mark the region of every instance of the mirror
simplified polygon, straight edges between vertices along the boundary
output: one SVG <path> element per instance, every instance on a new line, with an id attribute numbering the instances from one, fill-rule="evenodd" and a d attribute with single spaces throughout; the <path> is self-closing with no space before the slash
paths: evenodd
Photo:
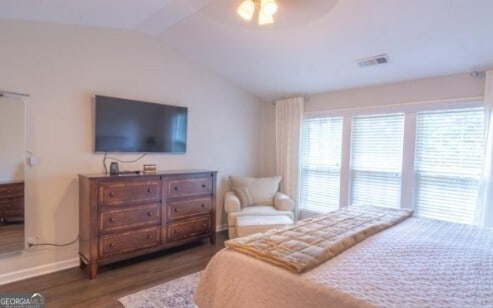
<path id="1" fill-rule="evenodd" d="M 25 188 L 24 181 L 25 177 L 24 171 L 26 154 L 26 143 L 25 102 L 20 98 L 0 97 L 0 254 L 9 253 L 24 250 L 24 196 Z"/>

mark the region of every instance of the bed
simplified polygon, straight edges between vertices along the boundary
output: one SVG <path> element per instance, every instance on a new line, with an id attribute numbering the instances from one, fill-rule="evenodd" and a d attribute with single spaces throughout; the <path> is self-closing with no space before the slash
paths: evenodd
<path id="1" fill-rule="evenodd" d="M 281 307 L 285 308 L 294 307 L 493 307 L 493 230 L 420 218 L 412 217 L 371 236 L 327 261 L 310 270 L 299 274 L 228 248 L 223 249 L 213 257 L 203 274 L 196 291 L 195 300 L 199 307 Z"/>

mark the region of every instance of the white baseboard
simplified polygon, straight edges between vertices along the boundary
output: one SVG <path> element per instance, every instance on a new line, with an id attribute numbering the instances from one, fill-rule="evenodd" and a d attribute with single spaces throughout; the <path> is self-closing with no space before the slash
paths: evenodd
<path id="1" fill-rule="evenodd" d="M 57 262 L 43 265 L 22 270 L 1 275 L 0 276 L 0 285 L 34 277 L 58 271 L 70 268 L 79 266 L 79 258 L 74 258 L 66 260 Z"/>
<path id="2" fill-rule="evenodd" d="M 228 228 L 227 224 L 223 224 L 225 225 L 220 225 L 216 226 L 216 232 L 219 232 L 227 230 Z"/>

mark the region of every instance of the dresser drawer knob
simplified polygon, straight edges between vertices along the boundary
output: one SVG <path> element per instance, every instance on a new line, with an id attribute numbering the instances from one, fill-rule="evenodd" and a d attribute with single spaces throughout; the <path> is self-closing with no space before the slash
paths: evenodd
<path id="1" fill-rule="evenodd" d="M 110 243 L 108 244 L 109 248 L 113 248 L 114 246 L 114 244 L 112 243 Z"/>
<path id="2" fill-rule="evenodd" d="M 152 235 L 150 233 L 148 236 L 147 234 L 147 239 L 152 239 Z"/>
<path id="3" fill-rule="evenodd" d="M 109 195 L 110 197 L 114 197 L 115 195 L 115 193 L 114 192 L 110 192 Z"/>
<path id="4" fill-rule="evenodd" d="M 202 188 L 205 188 L 207 186 L 204 184 L 202 184 Z"/>
<path id="5" fill-rule="evenodd" d="M 204 208 L 205 208 L 205 204 L 201 204 L 201 207 Z"/>
<path id="6" fill-rule="evenodd" d="M 179 209 L 178 208 L 174 208 L 174 212 L 179 212 Z"/>
<path id="7" fill-rule="evenodd" d="M 152 212 L 147 212 L 147 216 L 150 216 L 148 217 L 152 216 Z"/>
<path id="8" fill-rule="evenodd" d="M 148 188 L 147 191 L 148 193 L 152 193 L 152 189 L 150 188 Z"/>
<path id="9" fill-rule="evenodd" d="M 177 185 L 176 187 L 175 185 L 174 190 L 177 191 L 178 189 Z"/>
<path id="10" fill-rule="evenodd" d="M 111 222 L 115 222 L 115 218 L 114 217 L 110 217 L 109 220 Z"/>

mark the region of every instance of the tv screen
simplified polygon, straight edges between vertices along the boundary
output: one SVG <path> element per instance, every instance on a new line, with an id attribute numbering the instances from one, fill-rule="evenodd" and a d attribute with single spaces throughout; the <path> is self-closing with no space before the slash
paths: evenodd
<path id="1" fill-rule="evenodd" d="M 183 107 L 138 101 L 97 95 L 95 99 L 95 152 L 135 152 L 158 153 L 185 153 L 187 138 L 187 117 L 188 109 Z"/>

